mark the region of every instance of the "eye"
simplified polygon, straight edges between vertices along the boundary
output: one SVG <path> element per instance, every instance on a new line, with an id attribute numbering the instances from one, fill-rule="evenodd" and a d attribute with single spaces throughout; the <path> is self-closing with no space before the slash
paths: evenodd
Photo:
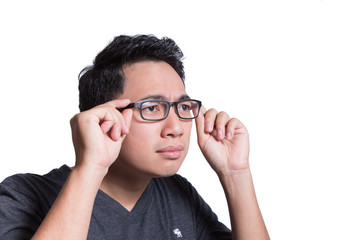
<path id="1" fill-rule="evenodd" d="M 158 105 L 154 104 L 156 105 L 147 106 L 143 106 L 142 111 L 151 112 L 159 111 L 159 105 Z"/>
<path id="2" fill-rule="evenodd" d="M 191 105 L 187 104 L 181 104 L 180 106 L 180 110 L 186 112 L 190 111 L 191 109 Z"/>

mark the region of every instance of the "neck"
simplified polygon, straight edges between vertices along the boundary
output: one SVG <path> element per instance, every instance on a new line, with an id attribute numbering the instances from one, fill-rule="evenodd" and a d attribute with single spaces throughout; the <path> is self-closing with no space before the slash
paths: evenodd
<path id="1" fill-rule="evenodd" d="M 125 208 L 129 211 L 133 209 L 139 199 L 145 190 L 151 178 L 136 178 L 135 175 L 128 171 L 122 167 L 118 167 L 114 166 L 110 167 L 108 172 L 101 184 L 100 189 L 111 197 L 117 201 Z"/>

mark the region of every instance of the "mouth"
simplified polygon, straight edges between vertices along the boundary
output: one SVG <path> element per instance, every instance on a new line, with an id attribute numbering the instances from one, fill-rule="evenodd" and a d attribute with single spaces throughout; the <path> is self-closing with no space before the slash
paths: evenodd
<path id="1" fill-rule="evenodd" d="M 180 158 L 182 154 L 183 149 L 184 151 L 184 146 L 180 145 L 176 146 L 169 146 L 156 151 L 156 153 L 158 153 L 167 159 L 172 159 L 174 160 Z"/>

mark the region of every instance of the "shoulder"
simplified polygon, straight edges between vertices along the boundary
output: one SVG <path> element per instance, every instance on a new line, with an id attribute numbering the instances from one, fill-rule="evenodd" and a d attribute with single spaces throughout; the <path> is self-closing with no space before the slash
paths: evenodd
<path id="1" fill-rule="evenodd" d="M 44 175 L 40 175 L 31 173 L 21 174 L 17 174 L 9 177 L 3 180 L 0 184 L 0 195 L 5 193 L 20 194 L 28 196 L 37 195 L 43 191 L 48 192 L 48 191 L 57 192 L 61 190 L 63 184 L 66 180 L 71 170 L 68 166 L 64 165 L 58 169 L 54 169 L 48 173 Z"/>
<path id="2" fill-rule="evenodd" d="M 30 239 L 46 215 L 56 198 L 68 176 L 71 171 L 71 169 L 65 165 L 58 169 L 55 169 L 45 175 L 29 174 L 17 174 L 9 177 L 0 183 L 0 217 L 0 230 L 0 238 L 5 237 L 8 239 Z"/>

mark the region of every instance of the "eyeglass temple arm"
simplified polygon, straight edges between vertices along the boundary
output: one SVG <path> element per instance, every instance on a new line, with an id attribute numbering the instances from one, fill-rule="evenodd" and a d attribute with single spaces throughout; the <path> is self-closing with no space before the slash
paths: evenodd
<path id="1" fill-rule="evenodd" d="M 122 112 L 127 109 L 134 108 L 135 106 L 135 104 L 134 103 L 130 103 L 129 105 L 123 108 L 121 108 L 117 109 L 121 112 Z"/>

